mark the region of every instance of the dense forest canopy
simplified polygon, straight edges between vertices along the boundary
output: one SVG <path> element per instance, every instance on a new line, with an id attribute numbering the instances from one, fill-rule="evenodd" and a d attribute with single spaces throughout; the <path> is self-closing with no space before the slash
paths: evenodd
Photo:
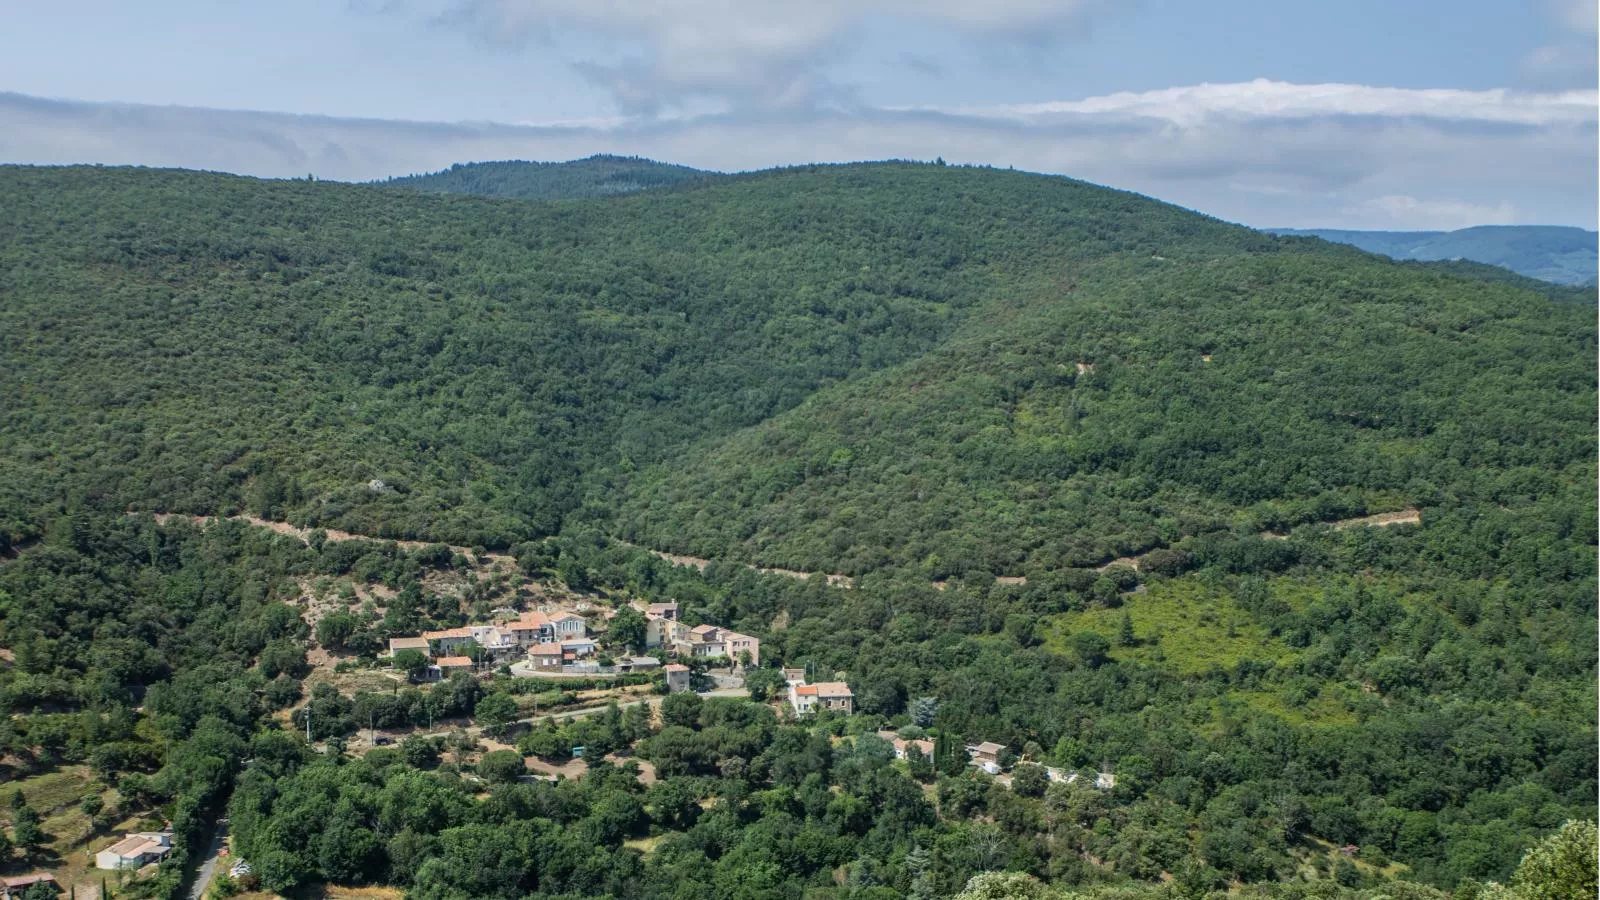
<path id="1" fill-rule="evenodd" d="M 0 167 L 0 666 L 0 766 L 7 778 L 93 778 L 96 801 L 44 812 L 100 834 L 120 817 L 172 821 L 181 851 L 133 892 L 173 897 L 209 823 L 226 810 L 265 889 L 296 892 L 318 882 L 394 884 L 416 897 L 1196 897 L 1239 887 L 1282 898 L 1539 896 L 1520 873 L 1561 867 L 1595 815 L 1595 326 L 1593 306 L 1496 269 L 1390 261 L 1324 242 L 1259 234 L 1151 200 L 1069 180 L 990 170 L 890 163 L 784 169 L 593 199 L 538 202 L 156 170 Z M 848 682 L 857 714 L 791 723 L 756 701 L 668 697 L 656 722 L 630 708 L 536 724 L 505 751 L 412 737 L 358 756 L 338 752 L 361 729 L 451 722 L 491 729 L 529 700 L 524 678 L 467 676 L 373 692 L 310 679 L 310 650 L 370 671 L 389 637 L 459 625 L 521 596 L 471 561 L 504 549 L 528 591 L 577 591 L 598 607 L 676 599 L 687 618 L 761 636 L 764 660 Z M 25 800 L 8 808 L 0 861 L 49 859 Z M 523 782 L 522 758 L 568 762 L 574 745 L 592 748 L 581 780 Z M 961 743 L 993 740 L 1021 758 L 1002 781 L 968 767 Z M 310 528 L 306 541 L 230 520 L 199 528 L 188 515 L 249 515 Z M 934 759 L 895 760 L 881 729 L 936 740 Z M 309 620 L 308 594 L 349 599 L 332 626 Z M 850 574 L 847 584 L 764 573 L 754 566 Z M 709 557 L 704 567 L 676 566 L 650 550 Z"/>
<path id="2" fill-rule="evenodd" d="M 457 164 L 439 172 L 390 178 L 380 183 L 389 186 L 429 192 L 469 194 L 536 200 L 567 199 L 607 196 L 661 188 L 716 177 L 716 173 L 634 157 L 597 155 L 585 159 L 562 162 L 507 161 Z"/>

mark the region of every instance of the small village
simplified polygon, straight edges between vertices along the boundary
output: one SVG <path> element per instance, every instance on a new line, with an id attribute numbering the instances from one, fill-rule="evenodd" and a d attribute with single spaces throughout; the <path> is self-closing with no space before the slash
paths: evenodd
<path id="1" fill-rule="evenodd" d="M 907 725 L 895 731 L 868 720 L 857 725 L 856 695 L 844 672 L 833 672 L 829 680 L 813 679 L 803 667 L 764 668 L 760 638 L 711 623 L 688 624 L 679 603 L 629 600 L 615 606 L 575 592 L 523 593 L 524 610 L 501 605 L 477 622 L 389 637 L 366 671 L 415 685 L 439 684 L 465 678 L 489 685 L 505 678 L 545 683 L 565 697 L 582 697 L 572 709 L 545 713 L 544 723 L 595 715 L 618 705 L 645 705 L 650 719 L 660 719 L 660 698 L 678 694 L 757 699 L 745 681 L 758 673 L 771 688 L 759 694 L 783 721 L 825 722 L 833 743 L 866 737 L 885 741 L 898 763 L 934 768 L 938 749 L 928 730 Z M 111 896 L 156 873 L 175 851 L 172 824 L 145 818 L 141 829 L 122 832 L 84 846 L 86 873 L 70 876 L 76 885 L 61 885 L 55 873 L 40 870 L 0 878 L 0 900 L 54 896 Z M 1076 784 L 1081 773 L 1020 759 L 1012 749 L 991 740 L 955 745 L 962 766 L 991 777 L 996 785 L 1010 787 L 1019 762 L 1041 771 L 1045 783 Z M 228 884 L 253 884 L 252 863 L 231 854 L 225 831 L 219 831 L 194 892 L 196 900 L 222 875 Z M 361 755 L 419 734 L 438 741 L 440 733 L 432 729 L 372 729 L 313 749 Z M 560 766 L 529 755 L 524 780 L 582 778 L 587 769 L 584 747 L 573 746 Z M 540 719 L 537 706 L 533 717 L 514 722 L 496 735 L 506 743 Z M 456 752 L 464 778 L 482 782 L 472 771 L 478 756 Z M 1090 783 L 1102 792 L 1116 787 L 1115 775 L 1101 770 Z M 490 749 L 508 745 L 489 739 L 489 728 L 471 728 Z M 606 756 L 608 761 L 632 759 L 631 747 Z M 461 724 L 443 724 L 445 737 L 462 734 Z M 630 618 L 626 639 L 615 626 L 619 616 Z M 587 690 L 567 688 L 568 684 L 589 685 Z"/>

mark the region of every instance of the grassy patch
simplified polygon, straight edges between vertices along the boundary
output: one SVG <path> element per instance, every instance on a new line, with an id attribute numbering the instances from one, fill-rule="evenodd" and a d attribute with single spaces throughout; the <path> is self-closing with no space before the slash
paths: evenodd
<path id="1" fill-rule="evenodd" d="M 1330 685 L 1325 687 L 1317 696 L 1302 704 L 1291 703 L 1281 692 L 1269 690 L 1239 690 L 1228 692 L 1227 697 L 1256 711 L 1276 716 L 1293 726 L 1318 725 L 1351 725 L 1356 723 L 1356 716 L 1343 698 L 1343 689 Z M 1223 714 L 1221 701 L 1216 704 L 1217 715 Z"/>
<path id="2" fill-rule="evenodd" d="M 1099 608 L 1049 617 L 1045 628 L 1047 648 L 1070 654 L 1070 636 L 1081 631 L 1094 631 L 1115 642 L 1124 613 L 1131 618 L 1137 644 L 1129 647 L 1113 647 L 1112 658 L 1173 667 L 1179 674 L 1201 674 L 1214 668 L 1229 669 L 1247 659 L 1280 663 L 1294 657 L 1295 651 L 1265 633 L 1223 588 L 1206 585 L 1194 579 L 1181 579 L 1151 584 L 1145 592 L 1128 596 L 1120 609 Z"/>
<path id="3" fill-rule="evenodd" d="M 28 804 L 46 820 L 54 813 L 78 805 L 87 794 L 100 792 L 101 788 L 86 765 L 67 766 L 1 786 L 0 793 L 8 801 L 0 806 L 0 815 L 4 815 L 8 828 L 11 823 L 9 800 L 13 791 L 20 788 Z"/>

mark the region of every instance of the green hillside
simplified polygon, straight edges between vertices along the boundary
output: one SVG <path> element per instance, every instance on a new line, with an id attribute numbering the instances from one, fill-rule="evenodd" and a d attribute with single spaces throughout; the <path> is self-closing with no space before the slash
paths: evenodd
<path id="1" fill-rule="evenodd" d="M 457 164 L 439 172 L 390 178 L 380 184 L 433 193 L 467 194 L 536 200 L 573 199 L 610 196 L 660 188 L 717 177 L 716 173 L 634 157 L 596 155 L 585 159 L 561 162 L 504 161 Z"/>
<path id="2" fill-rule="evenodd" d="M 120 896 L 187 897 L 183 873 L 224 811 L 262 889 L 298 897 L 332 884 L 389 884 L 417 897 L 859 900 L 954 897 L 979 873 L 1028 873 L 1022 896 L 1157 900 L 1241 890 L 1272 900 L 1476 897 L 1512 876 L 1525 850 L 1596 809 L 1596 318 L 1566 292 L 1472 265 L 1397 262 L 1322 241 L 1275 237 L 1135 195 L 1064 179 L 976 168 L 886 163 L 778 169 L 608 197 L 540 202 L 146 169 L 0 167 L 0 776 L 27 788 L 7 816 L 0 872 L 73 864 L 130 819 L 173 822 L 175 860 L 118 889 Z M 389 639 L 552 601 L 581 599 L 596 629 L 629 628 L 628 602 L 678 601 L 684 617 L 761 637 L 756 695 L 782 689 L 779 664 L 850 685 L 856 713 L 795 722 L 763 703 L 688 695 L 557 720 L 580 696 L 496 669 L 415 685 L 378 657 Z M 969 767 L 963 745 L 986 740 L 1026 758 L 1000 780 Z M 154 512 L 252 516 L 311 529 L 305 541 L 234 521 L 201 526 Z M 97 800 L 54 802 L 31 831 L 27 802 L 69 776 Z M 884 729 L 933 740 L 936 760 L 895 760 Z M 754 570 L 753 565 L 855 576 L 849 585 Z M 650 550 L 708 557 L 705 567 L 673 565 Z M 388 729 L 396 745 L 365 748 L 371 729 Z M 562 781 L 523 777 L 562 764 Z"/>
<path id="3" fill-rule="evenodd" d="M 1018 285 L 1005 316 L 984 315 L 938 349 L 893 370 L 813 395 L 802 407 L 718 443 L 704 445 L 632 479 L 619 513 L 627 536 L 644 544 L 701 555 L 736 554 L 766 565 L 859 573 L 886 566 L 914 566 L 937 578 L 968 571 L 1027 576 L 1147 551 L 1206 530 L 1276 528 L 1416 505 L 1497 503 L 1511 494 L 1530 502 L 1580 503 L 1593 478 L 1589 308 L 1551 305 L 1542 295 L 1353 257 L 1338 262 L 1287 254 L 1245 254 L 1188 267 L 1172 260 L 1116 259 Z M 1537 470 L 1540 487 L 1529 493 L 1525 478 Z"/>
<path id="4" fill-rule="evenodd" d="M 1316 237 L 1399 259 L 1430 261 L 1462 259 L 1503 267 L 1528 277 L 1566 285 L 1592 284 L 1600 272 L 1600 263 L 1597 259 L 1597 233 L 1579 228 L 1547 226 L 1477 226 L 1448 232 L 1428 231 L 1405 232 L 1316 229 L 1274 229 L 1277 234 Z"/>

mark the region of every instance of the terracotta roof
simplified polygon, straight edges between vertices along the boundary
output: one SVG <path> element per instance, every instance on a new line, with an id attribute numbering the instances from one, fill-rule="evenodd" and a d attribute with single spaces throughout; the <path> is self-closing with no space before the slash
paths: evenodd
<path id="1" fill-rule="evenodd" d="M 809 686 L 815 689 L 815 693 L 820 697 L 835 697 L 846 696 L 853 697 L 853 693 L 845 682 L 825 682 Z"/>
<path id="2" fill-rule="evenodd" d="M 450 638 L 468 638 L 472 637 L 472 632 L 466 627 L 434 631 L 424 632 L 422 637 L 427 640 L 434 640 Z"/>
<path id="3" fill-rule="evenodd" d="M 717 631 L 717 626 L 706 624 L 700 625 L 690 629 L 691 633 L 702 635 Z"/>
<path id="4" fill-rule="evenodd" d="M 663 666 L 664 671 L 671 672 L 684 672 L 689 671 L 689 667 L 685 665 L 674 663 Z"/>
<path id="5" fill-rule="evenodd" d="M 538 623 L 525 620 L 519 620 L 506 626 L 509 631 L 539 631 L 544 627 L 544 623 Z"/>
<path id="6" fill-rule="evenodd" d="M 471 658 L 464 656 L 450 656 L 448 657 L 441 657 L 436 661 L 436 665 L 440 668 L 469 667 L 473 664 Z"/>
<path id="7" fill-rule="evenodd" d="M 389 646 L 391 650 L 414 649 L 426 650 L 428 647 L 428 640 L 423 637 L 398 637 L 389 639 Z"/>
<path id="8" fill-rule="evenodd" d="M 533 646 L 529 651 L 529 655 L 538 655 L 542 656 L 559 655 L 563 652 L 563 648 L 561 644 L 556 642 L 546 642 Z"/>
<path id="9" fill-rule="evenodd" d="M 583 619 L 584 617 L 573 612 L 567 611 L 561 611 L 549 617 L 551 621 L 561 621 L 575 619 Z"/>
<path id="10" fill-rule="evenodd" d="M 974 752 L 994 756 L 1006 748 L 1002 745 L 991 742 L 984 742 L 979 744 L 974 748 Z"/>
<path id="11" fill-rule="evenodd" d="M 797 685 L 794 689 L 797 696 L 817 696 L 817 685 Z"/>

